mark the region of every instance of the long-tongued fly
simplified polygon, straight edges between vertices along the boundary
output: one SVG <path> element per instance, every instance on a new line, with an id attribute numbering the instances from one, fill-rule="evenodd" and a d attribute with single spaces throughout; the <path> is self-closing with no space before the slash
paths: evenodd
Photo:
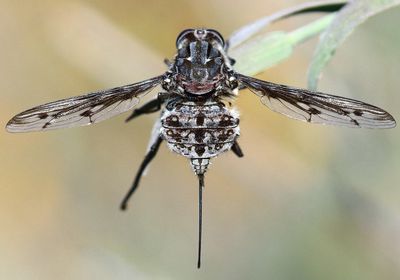
<path id="1" fill-rule="evenodd" d="M 17 115 L 8 122 L 6 129 L 10 132 L 42 131 L 61 128 L 94 124 L 129 110 L 139 103 L 139 99 L 158 85 L 163 89 L 156 98 L 133 111 L 127 121 L 144 114 L 155 112 L 161 109 L 161 115 L 155 124 L 147 153 L 137 173 L 132 186 L 121 203 L 121 209 L 125 211 L 129 199 L 138 186 L 141 177 L 147 166 L 155 156 L 162 142 L 165 141 L 171 150 L 188 158 L 199 182 L 199 222 L 198 267 L 200 267 L 202 214 L 202 192 L 204 185 L 204 176 L 211 159 L 222 153 L 230 150 L 239 157 L 244 156 L 237 141 L 239 136 L 239 114 L 230 106 L 230 101 L 238 95 L 238 91 L 247 88 L 261 98 L 262 103 L 271 109 L 292 118 L 313 123 L 329 124 L 353 127 L 376 128 L 393 128 L 396 124 L 394 118 L 384 110 L 357 100 L 276 84 L 246 76 L 236 72 L 233 68 L 234 60 L 227 55 L 228 47 L 220 33 L 211 29 L 188 29 L 180 33 L 176 40 L 177 53 L 172 61 L 167 61 L 168 70 L 162 75 L 137 83 L 52 102 L 32 108 Z"/>

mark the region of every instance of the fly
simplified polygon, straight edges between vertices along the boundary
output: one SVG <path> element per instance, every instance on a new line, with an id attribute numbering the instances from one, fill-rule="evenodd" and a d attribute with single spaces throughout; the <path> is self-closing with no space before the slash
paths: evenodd
<path id="1" fill-rule="evenodd" d="M 234 60 L 228 56 L 228 46 L 219 32 L 211 29 L 187 29 L 180 33 L 176 42 L 177 53 L 172 61 L 167 62 L 168 69 L 164 74 L 141 82 L 48 103 L 25 111 L 15 116 L 8 122 L 6 129 L 10 132 L 44 131 L 61 128 L 88 125 L 96 123 L 132 109 L 139 103 L 141 97 L 160 85 L 162 90 L 154 99 L 133 111 L 126 121 L 129 121 L 141 115 L 161 110 L 161 115 L 155 124 L 147 153 L 136 175 L 134 182 L 121 203 L 121 209 L 126 210 L 129 199 L 138 186 L 144 170 L 156 155 L 163 140 L 172 151 L 188 158 L 199 183 L 199 205 L 198 268 L 200 267 L 202 222 L 202 193 L 204 186 L 204 177 L 211 160 L 224 152 L 231 151 L 239 157 L 244 156 L 237 140 L 240 134 L 239 125 L 239 113 L 231 106 L 231 102 L 238 94 L 239 90 L 248 89 L 258 96 L 263 104 L 272 110 L 298 120 L 313 123 L 328 124 L 359 128 L 393 128 L 396 124 L 394 118 L 387 112 L 375 106 L 356 100 L 263 81 L 237 73 L 233 68 Z"/>

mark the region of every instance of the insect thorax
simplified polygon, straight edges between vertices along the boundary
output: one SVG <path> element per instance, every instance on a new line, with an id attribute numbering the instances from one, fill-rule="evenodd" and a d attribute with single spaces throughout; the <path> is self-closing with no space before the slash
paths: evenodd
<path id="1" fill-rule="evenodd" d="M 239 135 L 239 120 L 238 115 L 234 109 L 228 109 L 223 102 L 212 101 L 208 100 L 203 102 L 193 101 L 181 101 L 168 104 L 162 114 L 161 121 L 162 126 L 161 133 L 171 150 L 190 159 L 194 171 L 198 174 L 202 174 L 206 171 L 210 158 L 215 157 L 231 148 L 235 140 Z"/>

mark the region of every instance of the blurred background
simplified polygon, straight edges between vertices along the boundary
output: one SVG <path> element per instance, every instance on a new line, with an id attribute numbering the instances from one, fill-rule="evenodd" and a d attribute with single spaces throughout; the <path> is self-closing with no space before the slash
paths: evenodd
<path id="1" fill-rule="evenodd" d="M 384 130 L 353 129 L 305 124 L 268 111 L 254 94 L 244 90 L 236 103 L 242 114 L 240 142 L 246 157 L 239 159 L 230 152 L 215 159 L 207 175 L 204 202 L 203 262 L 201 270 L 196 270 L 197 230 L 197 181 L 187 160 L 171 153 L 164 144 L 132 199 L 127 212 L 120 212 L 118 206 L 129 187 L 144 156 L 152 125 L 159 114 L 147 115 L 125 125 L 126 114 L 93 126 L 39 133 L 10 134 L 0 130 L 0 279 L 344 279 L 400 279 L 400 129 Z M 14 1 L 0 0 L 0 88 L 1 100 L 0 123 L 3 127 L 12 116 L 35 105 L 96 90 L 135 82 L 163 73 L 165 67 L 162 60 L 174 56 L 176 35 L 185 28 L 206 27 L 217 29 L 227 37 L 239 27 L 261 17 L 305 1 L 281 1 L 249 0 L 232 6 L 232 1 L 152 1 L 62 1 Z M 386 109 L 400 121 L 399 75 L 400 47 L 400 8 L 377 15 L 361 26 L 339 50 L 325 71 L 319 87 L 321 91 L 359 99 Z M 258 76 L 262 79 L 302 87 L 306 87 L 306 72 L 317 38 L 300 46 L 290 59 Z M 312 20 L 316 16 L 304 16 L 274 25 L 274 29 L 291 30 Z"/>

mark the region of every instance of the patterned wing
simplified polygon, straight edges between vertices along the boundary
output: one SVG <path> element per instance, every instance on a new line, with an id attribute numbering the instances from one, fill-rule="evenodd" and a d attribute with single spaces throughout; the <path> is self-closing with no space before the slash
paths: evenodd
<path id="1" fill-rule="evenodd" d="M 237 73 L 237 78 L 242 85 L 252 91 L 261 98 L 261 102 L 272 110 L 292 118 L 307 122 L 324 124 L 339 125 L 350 127 L 375 128 L 392 128 L 396 126 L 394 118 L 387 112 L 375 106 L 367 104 L 363 102 L 347 98 L 291 87 L 272 83 L 260 80 L 243 75 Z"/>
<path id="2" fill-rule="evenodd" d="M 163 75 L 137 83 L 91 93 L 85 95 L 68 98 L 53 102 L 41 105 L 25 111 L 13 117 L 8 123 L 6 127 L 7 131 L 12 132 L 20 132 L 41 131 L 78 126 L 88 125 L 99 122 L 129 110 L 139 103 L 139 97 L 148 92 L 156 86 L 161 83 Z"/>

